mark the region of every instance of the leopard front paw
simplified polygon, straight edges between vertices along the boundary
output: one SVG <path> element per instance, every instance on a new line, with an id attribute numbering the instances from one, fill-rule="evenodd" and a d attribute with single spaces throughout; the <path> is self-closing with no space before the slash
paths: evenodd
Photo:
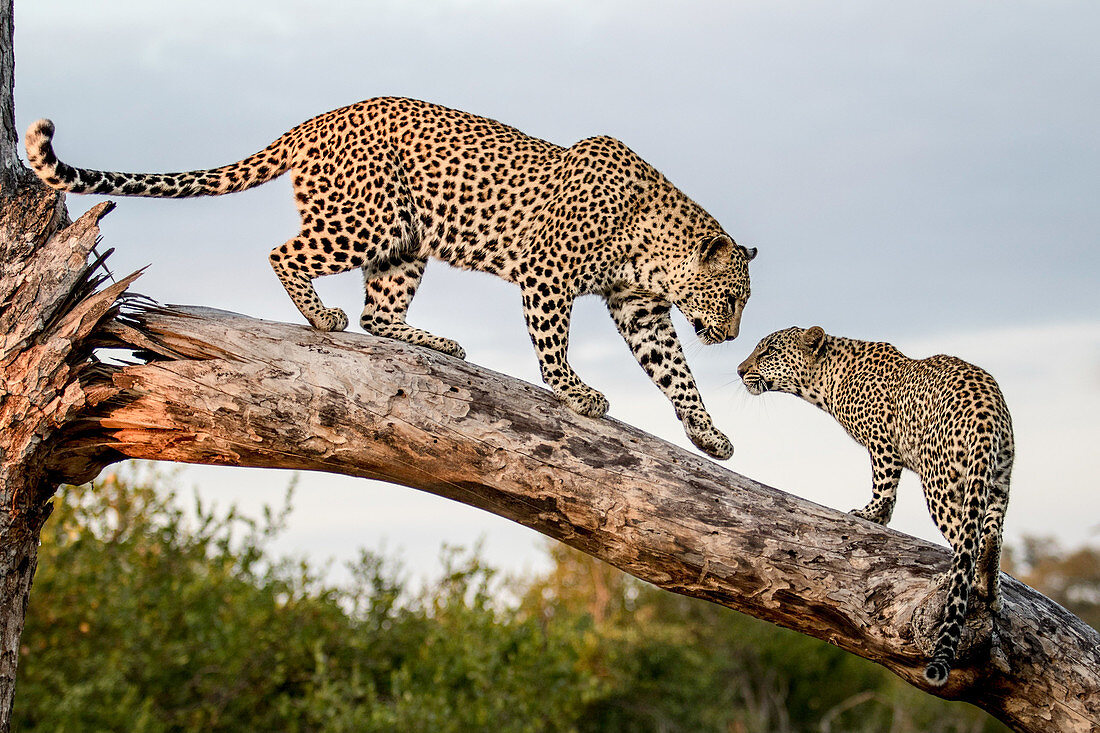
<path id="1" fill-rule="evenodd" d="M 885 517 L 880 513 L 874 511 L 870 511 L 865 508 L 863 509 L 854 509 L 847 512 L 850 514 L 881 525 L 885 525 L 889 522 L 889 517 Z"/>
<path id="2" fill-rule="evenodd" d="M 328 332 L 345 330 L 348 324 L 348 318 L 346 314 L 342 309 L 336 308 L 325 308 L 307 319 L 315 329 Z"/>
<path id="3" fill-rule="evenodd" d="M 724 434 L 715 428 L 709 415 L 704 409 L 681 413 L 680 418 L 684 426 L 686 434 L 691 440 L 693 444 L 705 453 L 718 460 L 725 460 L 731 457 L 734 451 L 732 444 Z"/>
<path id="4" fill-rule="evenodd" d="M 595 418 L 603 417 L 610 406 L 603 394 L 583 384 L 578 384 L 561 390 L 557 394 L 560 401 L 573 411 L 579 414 Z"/>

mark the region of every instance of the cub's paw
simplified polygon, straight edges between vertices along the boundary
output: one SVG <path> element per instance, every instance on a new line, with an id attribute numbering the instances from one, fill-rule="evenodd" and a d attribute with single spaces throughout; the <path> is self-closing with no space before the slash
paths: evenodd
<path id="1" fill-rule="evenodd" d="M 320 311 L 316 314 L 308 319 L 313 327 L 322 331 L 341 331 L 345 330 L 348 324 L 348 318 L 345 312 L 338 308 L 328 308 Z"/>
<path id="2" fill-rule="evenodd" d="M 731 457 L 734 451 L 732 444 L 724 434 L 715 428 L 709 414 L 704 410 L 695 410 L 679 415 L 686 433 L 696 447 L 712 457 L 721 460 L 725 460 Z"/>
<path id="3" fill-rule="evenodd" d="M 884 516 L 880 513 L 863 508 L 864 509 L 853 509 L 847 513 L 884 526 L 888 523 L 889 518 Z"/>
<path id="4" fill-rule="evenodd" d="M 1003 610 L 1003 599 L 998 582 L 997 588 L 992 591 L 992 595 L 986 584 L 982 582 L 976 582 L 971 592 L 972 603 L 976 608 L 981 607 L 987 609 L 994 614 L 999 613 Z"/>
<path id="5" fill-rule="evenodd" d="M 609 404 L 603 394 L 583 384 L 578 384 L 562 390 L 557 395 L 560 401 L 570 409 L 579 414 L 595 418 L 603 417 L 607 412 Z"/>

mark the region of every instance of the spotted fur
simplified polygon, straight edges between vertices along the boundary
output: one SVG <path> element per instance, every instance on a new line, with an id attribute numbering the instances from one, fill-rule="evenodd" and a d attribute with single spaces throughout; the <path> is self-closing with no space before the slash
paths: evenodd
<path id="1" fill-rule="evenodd" d="M 263 150 L 239 162 L 216 169 L 164 174 L 114 173 L 75 168 L 59 161 L 52 148 L 53 123 L 41 119 L 29 128 L 25 144 L 32 167 L 49 186 L 66 191 L 127 196 L 184 197 L 224 194 L 251 188 L 289 171 L 301 220 L 301 233 L 270 253 L 270 262 L 298 309 L 316 329 L 343 330 L 348 322 L 344 311 L 323 306 L 311 282 L 318 276 L 362 268 L 366 296 L 360 324 L 366 331 L 465 358 L 458 343 L 408 325 L 404 317 L 430 256 L 462 268 L 492 273 L 520 286 L 524 311 L 544 379 L 567 406 L 584 415 L 603 416 L 608 406 L 604 396 L 581 381 L 567 362 L 569 322 L 574 298 L 588 293 L 603 296 L 616 326 L 643 368 L 672 403 L 693 443 L 714 457 L 729 458 L 733 448 L 706 411 L 668 314 L 673 303 L 685 314 L 704 344 L 734 339 L 750 291 L 747 265 L 757 251 L 736 244 L 712 217 L 621 142 L 611 137 L 590 137 L 564 149 L 495 121 L 408 98 L 377 98 L 323 114 L 293 128 Z"/>
<path id="2" fill-rule="evenodd" d="M 830 413 L 870 454 L 873 477 L 872 500 L 853 514 L 885 525 L 892 515 L 900 473 L 906 467 L 920 475 L 931 516 L 954 550 L 953 561 L 943 581 L 947 594 L 943 617 L 937 630 L 933 654 L 924 674 L 928 682 L 938 686 L 945 683 L 955 658 L 972 588 L 995 611 L 1000 611 L 999 566 L 1003 517 L 1007 505 L 1014 447 L 1011 419 L 998 385 L 987 372 L 955 357 L 940 355 L 921 360 L 911 360 L 890 344 L 866 342 L 826 335 L 820 327 L 805 329 L 793 327 L 766 336 L 737 370 L 749 392 L 758 395 L 770 390 L 794 394 Z"/>

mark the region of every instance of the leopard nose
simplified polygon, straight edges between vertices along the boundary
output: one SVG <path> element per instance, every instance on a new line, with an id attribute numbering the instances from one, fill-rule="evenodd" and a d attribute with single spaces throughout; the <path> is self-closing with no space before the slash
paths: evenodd
<path id="1" fill-rule="evenodd" d="M 749 371 L 749 366 L 747 361 L 743 362 L 738 366 L 737 371 L 739 377 L 743 378 L 745 374 Z"/>
<path id="2" fill-rule="evenodd" d="M 692 318 L 692 324 L 697 334 L 703 330 L 704 330 L 705 326 L 701 318 Z"/>

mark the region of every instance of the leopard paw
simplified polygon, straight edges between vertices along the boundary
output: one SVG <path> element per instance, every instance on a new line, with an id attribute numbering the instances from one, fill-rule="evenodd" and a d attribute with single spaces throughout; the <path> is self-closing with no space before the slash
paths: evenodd
<path id="1" fill-rule="evenodd" d="M 583 384 L 578 384 L 562 390 L 557 395 L 560 401 L 573 411 L 579 414 L 595 418 L 603 417 L 610 406 L 603 394 Z"/>
<path id="2" fill-rule="evenodd" d="M 854 509 L 848 512 L 850 514 L 861 518 L 871 522 L 885 526 L 890 519 L 877 512 L 869 511 L 865 508 L 863 509 Z"/>
<path id="3" fill-rule="evenodd" d="M 336 308 L 327 308 L 308 318 L 312 326 L 318 330 L 330 332 L 333 331 L 341 331 L 345 330 L 348 324 L 348 318 L 346 314 L 342 309 Z"/>
<path id="4" fill-rule="evenodd" d="M 972 589 L 971 594 L 972 603 L 986 607 L 991 612 L 995 614 L 1000 613 L 1003 609 L 1003 597 L 1000 591 L 999 582 L 991 592 L 986 582 L 976 582 Z"/>
<path id="5" fill-rule="evenodd" d="M 456 341 L 446 338 L 433 336 L 430 340 L 425 341 L 423 345 L 442 353 L 450 355 L 462 360 L 466 360 L 466 351 Z"/>
<path id="6" fill-rule="evenodd" d="M 734 451 L 732 444 L 724 434 L 715 428 L 709 415 L 704 409 L 683 413 L 680 418 L 683 423 L 686 433 L 694 445 L 705 453 L 718 460 L 725 460 L 731 457 Z"/>

